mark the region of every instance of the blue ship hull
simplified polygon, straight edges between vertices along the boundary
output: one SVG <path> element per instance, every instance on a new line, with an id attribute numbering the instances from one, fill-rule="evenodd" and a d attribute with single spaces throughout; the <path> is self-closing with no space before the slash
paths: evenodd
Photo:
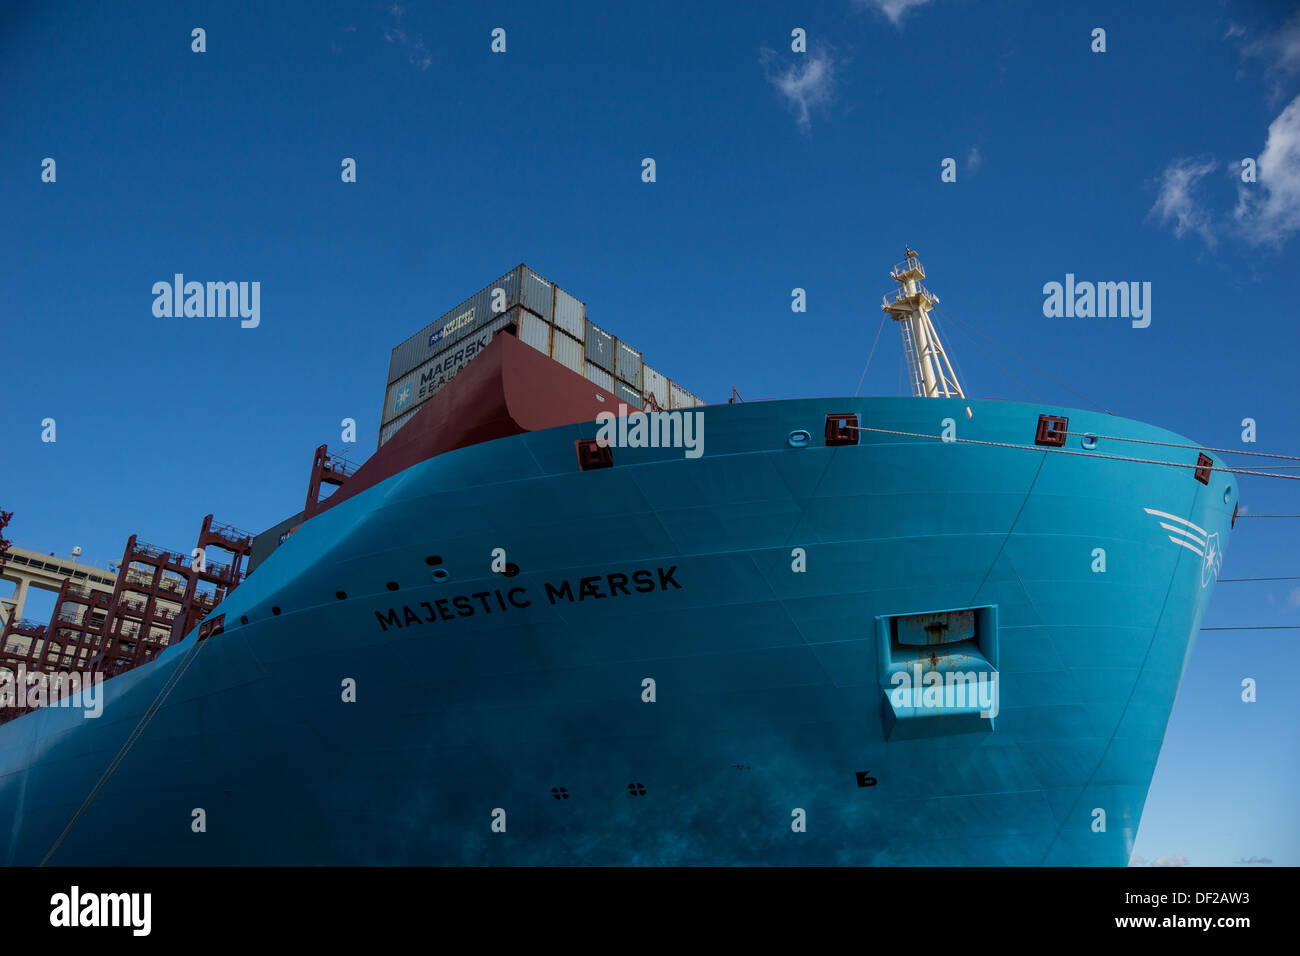
<path id="1" fill-rule="evenodd" d="M 1195 462 L 1194 451 L 1103 440 L 1087 451 L 1072 434 L 1061 453 L 864 432 L 858 446 L 822 446 L 826 413 L 858 412 L 863 426 L 935 436 L 951 417 L 959 438 L 1031 446 L 1039 413 L 1068 414 L 1071 430 L 1190 445 L 1176 434 L 1133 421 L 1072 410 L 963 399 L 819 399 L 704 407 L 704 457 L 687 459 L 680 449 L 616 448 L 614 468 L 579 471 L 573 442 L 595 436 L 594 424 L 565 426 L 464 447 L 409 468 L 306 522 L 218 608 L 225 631 L 200 643 L 194 633 L 153 661 L 106 682 L 103 716 L 49 706 L 0 726 L 0 817 L 7 864 L 40 863 L 179 666 L 174 689 L 50 860 L 54 864 L 693 864 L 1124 865 L 1128 860 L 1174 698 L 1217 571 L 1210 543 L 1225 542 L 1237 494 L 1230 474 L 1196 482 L 1190 469 L 1120 461 L 1103 455 Z M 959 713 L 917 716 L 890 701 L 888 616 L 982 608 L 981 663 L 997 673 L 999 704 L 992 720 Z M 497 547 L 520 569 L 512 578 L 490 570 Z M 1201 533 L 1201 549 L 1170 532 L 1192 523 Z M 811 432 L 809 447 L 790 447 L 794 429 Z"/>

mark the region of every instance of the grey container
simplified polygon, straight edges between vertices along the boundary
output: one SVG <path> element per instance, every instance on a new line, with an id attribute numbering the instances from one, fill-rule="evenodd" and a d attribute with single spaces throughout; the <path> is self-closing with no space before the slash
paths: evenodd
<path id="1" fill-rule="evenodd" d="M 388 387 L 381 424 L 386 425 L 399 416 L 419 407 L 442 388 L 489 344 L 495 332 L 511 322 L 518 322 L 523 311 L 517 308 L 495 319 L 472 335 L 459 339 Z"/>
<path id="2" fill-rule="evenodd" d="M 616 346 L 617 364 L 616 372 L 619 379 L 626 382 L 639 392 L 642 384 L 642 357 L 640 352 L 631 348 L 619 339 Z"/>
<path id="3" fill-rule="evenodd" d="M 444 314 L 393 349 L 387 381 L 391 384 L 461 338 L 484 326 L 498 316 L 520 302 L 521 271 L 528 271 L 522 264 Z M 498 297 L 493 294 L 495 289 L 502 289 L 500 301 L 494 302 Z M 500 311 L 494 311 L 494 304 L 504 306 Z"/>
<path id="4" fill-rule="evenodd" d="M 670 383 L 669 388 L 671 409 L 678 409 L 694 407 L 694 400 L 692 395 L 675 383 Z"/>
<path id="5" fill-rule="evenodd" d="M 554 325 L 569 335 L 580 341 L 584 339 L 585 315 L 585 305 L 580 301 L 557 286 L 555 290 L 555 302 Z"/>
<path id="6" fill-rule="evenodd" d="M 582 343 L 568 336 L 556 328 L 552 340 L 551 357 L 556 361 L 572 371 L 580 375 L 584 374 L 584 367 L 585 363 Z"/>
<path id="7" fill-rule="evenodd" d="M 630 406 L 639 409 L 643 406 L 643 400 L 637 391 L 626 383 L 621 381 L 616 383 L 614 393 L 620 402 L 625 402 Z"/>
<path id="8" fill-rule="evenodd" d="M 596 326 L 588 320 L 586 324 L 586 359 L 608 372 L 613 372 L 615 359 L 613 336 Z"/>
<path id="9" fill-rule="evenodd" d="M 642 394 L 648 396 L 653 396 L 660 409 L 666 409 L 670 408 L 669 399 L 669 383 L 666 377 L 654 370 L 648 366 L 643 366 Z"/>
<path id="10" fill-rule="evenodd" d="M 594 383 L 608 391 L 613 391 L 613 378 L 611 373 L 602 369 L 588 360 L 585 367 L 585 376 Z"/>
<path id="11" fill-rule="evenodd" d="M 381 448 L 402 426 L 406 424 L 415 413 L 416 409 L 412 409 L 382 427 L 380 431 L 379 442 Z"/>
<path id="12" fill-rule="evenodd" d="M 251 574 L 275 549 L 287 539 L 288 533 L 303 521 L 303 511 L 295 515 L 280 522 L 271 528 L 253 537 L 248 558 L 247 573 Z"/>
<path id="13" fill-rule="evenodd" d="M 549 322 L 552 320 L 555 291 L 555 286 L 525 267 L 521 267 L 523 271 L 523 293 L 522 302 L 524 306 Z"/>

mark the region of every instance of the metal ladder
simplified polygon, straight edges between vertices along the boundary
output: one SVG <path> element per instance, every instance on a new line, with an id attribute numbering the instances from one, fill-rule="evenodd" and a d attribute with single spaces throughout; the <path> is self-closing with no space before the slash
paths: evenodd
<path id="1" fill-rule="evenodd" d="M 918 365 L 914 347 L 910 321 L 903 320 L 899 322 L 903 344 L 905 359 L 911 375 L 912 387 L 912 393 L 914 397 L 922 397 L 922 391 Z"/>

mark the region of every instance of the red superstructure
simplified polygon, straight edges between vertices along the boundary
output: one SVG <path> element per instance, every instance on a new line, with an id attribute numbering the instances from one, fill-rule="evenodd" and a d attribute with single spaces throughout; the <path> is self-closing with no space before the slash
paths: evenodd
<path id="1" fill-rule="evenodd" d="M 209 514 L 203 521 L 195 549 L 188 554 L 148 545 L 133 535 L 126 542 L 116 584 L 111 593 L 63 581 L 48 626 L 28 620 L 9 621 L 0 636 L 0 670 L 8 670 L 13 676 L 60 672 L 102 672 L 106 679 L 147 661 L 188 632 L 244 578 L 243 564 L 251 547 L 252 536 L 231 526 L 214 522 Z M 11 635 L 29 638 L 26 653 L 9 652 L 8 639 Z M 207 548 L 224 549 L 231 557 L 220 563 L 207 563 Z M 0 723 L 26 711 L 25 707 L 0 710 Z"/>
<path id="2" fill-rule="evenodd" d="M 448 451 L 507 436 L 569 424 L 593 421 L 601 411 L 617 413 L 621 399 L 519 340 L 512 325 L 504 327 L 472 362 L 429 401 L 358 469 L 340 482 L 338 490 L 314 508 L 316 514 L 414 465 Z M 308 502 L 318 487 L 314 472 Z M 320 467 L 322 450 L 318 449 L 316 467 Z"/>

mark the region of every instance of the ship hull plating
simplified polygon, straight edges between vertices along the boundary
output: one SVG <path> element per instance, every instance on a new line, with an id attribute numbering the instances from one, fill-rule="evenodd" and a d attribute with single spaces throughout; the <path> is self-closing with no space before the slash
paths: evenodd
<path id="1" fill-rule="evenodd" d="M 614 467 L 579 472 L 573 442 L 595 436 L 595 424 L 555 428 L 463 448 L 414 466 L 304 523 L 220 608 L 226 630 L 198 645 L 194 634 L 153 662 L 106 682 L 103 717 L 49 707 L 0 726 L 0 806 L 6 863 L 36 864 L 45 856 L 169 679 L 185 668 L 170 695 L 51 859 L 52 864 L 1126 864 L 1179 682 L 1218 567 L 1160 525 L 1194 526 L 1225 541 L 1236 490 L 1222 472 L 1199 484 L 1188 469 L 1122 462 L 1102 455 L 1188 461 L 1188 452 L 1101 440 L 1093 451 L 1073 455 L 864 432 L 858 446 L 822 447 L 825 415 L 856 412 L 865 426 L 938 436 L 950 417 L 960 438 L 1031 445 L 1039 412 L 1070 415 L 1071 429 L 1178 443 L 1179 435 L 1124 419 L 1008 403 L 934 399 L 828 399 L 705 407 L 705 455 L 691 460 L 678 449 L 614 449 Z M 996 717 L 957 725 L 925 716 L 891 720 L 881 618 L 963 608 L 996 609 L 990 666 L 998 671 Z M 497 547 L 519 574 L 492 572 Z M 809 448 L 788 443 L 796 428 L 812 433 Z"/>

